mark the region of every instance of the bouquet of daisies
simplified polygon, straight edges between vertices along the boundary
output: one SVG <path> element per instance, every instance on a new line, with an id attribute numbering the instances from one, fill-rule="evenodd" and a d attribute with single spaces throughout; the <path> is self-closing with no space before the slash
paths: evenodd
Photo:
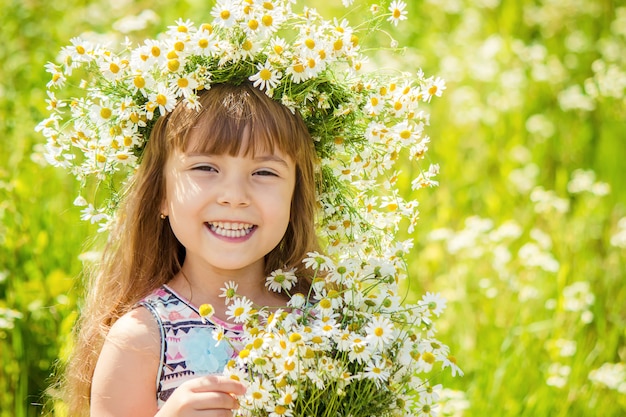
<path id="1" fill-rule="evenodd" d="M 436 416 L 437 389 L 430 384 L 429 379 L 434 368 L 450 368 L 453 375 L 462 374 L 447 346 L 436 339 L 433 319 L 439 316 L 445 307 L 445 300 L 429 292 L 413 305 L 403 303 L 398 284 L 405 276 L 402 248 L 380 257 L 348 258 L 336 261 L 318 253 L 310 253 L 304 264 L 317 273 L 309 294 L 290 293 L 296 279 L 292 271 L 276 271 L 267 278 L 266 286 L 271 290 L 288 293 L 291 298 L 285 308 L 270 312 L 266 309 L 256 310 L 250 300 L 237 295 L 237 287 L 229 282 L 224 289 L 230 319 L 243 324 L 244 330 L 241 339 L 224 341 L 224 333 L 219 328 L 214 335 L 219 342 L 236 344 L 239 353 L 236 359 L 230 361 L 225 371 L 227 375 L 250 384 L 247 393 L 240 401 L 239 416 L 357 417 L 378 416 Z M 200 312 L 209 317 L 213 308 L 204 304 Z"/>

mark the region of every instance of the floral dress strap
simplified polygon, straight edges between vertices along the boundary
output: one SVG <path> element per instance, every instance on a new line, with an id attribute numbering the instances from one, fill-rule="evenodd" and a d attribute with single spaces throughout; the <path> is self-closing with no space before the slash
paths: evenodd
<path id="1" fill-rule="evenodd" d="M 204 319 L 199 315 L 198 309 L 168 286 L 163 285 L 141 300 L 138 304 L 148 309 L 154 317 L 159 327 L 161 348 L 160 362 L 156 383 L 158 408 L 160 408 L 176 388 L 186 381 L 195 377 L 222 372 L 227 362 L 236 355 L 236 351 L 227 341 L 217 342 L 213 337 L 213 333 L 218 326 L 223 328 L 228 339 L 236 339 L 240 333 L 242 326 L 233 326 L 214 317 L 210 320 Z"/>

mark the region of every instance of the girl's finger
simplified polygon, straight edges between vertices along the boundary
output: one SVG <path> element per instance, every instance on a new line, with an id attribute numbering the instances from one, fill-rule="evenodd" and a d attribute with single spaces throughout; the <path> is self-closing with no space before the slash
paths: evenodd
<path id="1" fill-rule="evenodd" d="M 219 375 L 206 375 L 208 376 L 199 377 L 187 382 L 191 390 L 195 392 L 202 392 L 206 391 L 219 392 L 236 395 L 243 395 L 246 391 L 245 385 L 228 377 Z"/>
<path id="2" fill-rule="evenodd" d="M 195 394 L 193 408 L 198 411 L 213 410 L 226 410 L 230 411 L 238 408 L 239 404 L 237 400 L 233 395 L 227 393 L 211 391 L 213 392 L 196 392 Z"/>

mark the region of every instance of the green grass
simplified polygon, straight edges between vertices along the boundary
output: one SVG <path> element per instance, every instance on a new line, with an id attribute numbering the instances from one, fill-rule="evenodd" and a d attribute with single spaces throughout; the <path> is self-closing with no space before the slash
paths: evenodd
<path id="1" fill-rule="evenodd" d="M 402 43 L 412 45 L 398 65 L 402 70 L 423 70 L 446 78 L 449 88 L 429 108 L 432 123 L 427 132 L 433 138 L 428 158 L 441 166 L 440 188 L 420 191 L 421 223 L 415 237 L 411 287 L 417 296 L 426 291 L 440 291 L 448 298 L 448 308 L 438 323 L 439 338 L 450 345 L 466 375 L 461 378 L 437 377 L 448 388 L 441 414 L 460 416 L 625 416 L 626 396 L 618 391 L 618 384 L 594 376 L 604 364 L 626 364 L 626 250 L 611 243 L 620 219 L 626 217 L 626 183 L 624 176 L 626 109 L 623 84 L 611 89 L 626 73 L 626 8 L 611 0 L 573 2 L 502 2 L 489 9 L 464 0 L 460 11 L 446 10 L 446 2 L 410 1 L 411 20 L 394 33 Z M 159 31 L 179 16 L 196 18 L 209 10 L 200 1 L 172 2 L 137 1 L 115 10 L 103 2 L 67 1 L 53 6 L 50 2 L 3 0 L 0 21 L 0 43 L 0 334 L 0 417 L 40 415 L 43 394 L 58 358 L 64 356 L 78 308 L 80 257 L 94 228 L 78 220 L 80 212 L 72 205 L 77 185 L 65 173 L 37 163 L 30 155 L 44 140 L 32 130 L 45 111 L 45 84 L 48 78 L 42 66 L 72 37 L 86 30 L 106 31 L 115 20 L 150 7 L 162 16 Z M 595 182 L 610 185 L 610 193 L 598 196 L 590 191 L 573 192 L 567 188 L 579 168 L 595 175 Z M 564 97 L 575 86 L 588 93 Z M 626 390 L 626 370 L 621 372 L 621 390 Z M 444 239 L 433 238 L 443 228 L 448 229 Z M 594 109 L 569 109 L 587 103 Z M 545 210 L 535 200 L 543 194 Z"/>

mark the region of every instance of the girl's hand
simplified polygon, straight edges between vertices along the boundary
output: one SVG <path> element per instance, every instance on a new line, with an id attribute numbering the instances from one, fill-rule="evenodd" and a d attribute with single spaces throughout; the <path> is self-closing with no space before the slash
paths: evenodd
<path id="1" fill-rule="evenodd" d="M 209 375 L 189 380 L 182 384 L 175 390 L 155 417 L 189 417 L 193 416 L 232 417 L 233 411 L 238 408 L 238 402 L 236 396 L 243 395 L 246 390 L 245 386 L 241 383 L 224 376 L 214 375 Z"/>

